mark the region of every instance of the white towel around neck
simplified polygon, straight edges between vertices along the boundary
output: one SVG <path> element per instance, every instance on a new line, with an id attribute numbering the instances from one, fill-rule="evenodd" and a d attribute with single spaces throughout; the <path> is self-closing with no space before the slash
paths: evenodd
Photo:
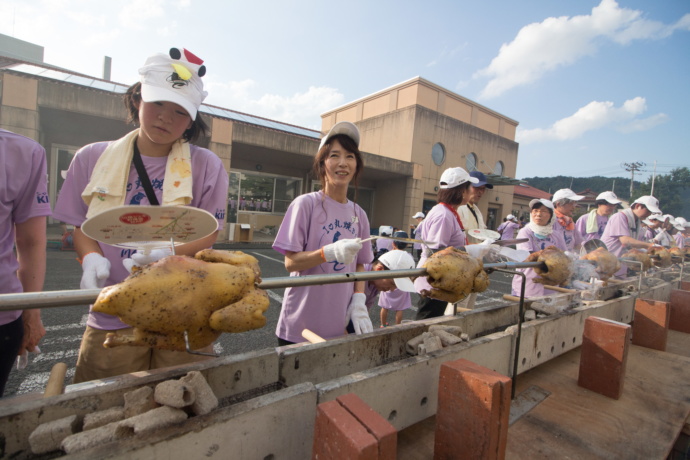
<path id="1" fill-rule="evenodd" d="M 138 128 L 123 137 L 111 143 L 105 150 L 98 160 L 93 170 L 88 184 L 82 193 L 82 198 L 89 207 L 86 218 L 92 217 L 111 208 L 124 205 L 127 183 L 133 155 L 134 144 L 139 134 Z M 191 155 L 189 143 L 179 139 L 173 145 L 167 159 L 165 177 L 163 184 L 163 200 L 162 205 L 188 205 L 192 199 L 192 176 Z"/>

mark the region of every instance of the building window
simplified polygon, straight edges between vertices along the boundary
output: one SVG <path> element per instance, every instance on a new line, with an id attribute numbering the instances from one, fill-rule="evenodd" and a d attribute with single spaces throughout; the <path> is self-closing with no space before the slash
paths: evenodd
<path id="1" fill-rule="evenodd" d="M 228 222 L 237 222 L 237 212 L 274 213 L 285 213 L 290 203 L 301 193 L 302 185 L 301 179 L 280 176 L 232 171 L 230 175 L 228 206 Z"/>
<path id="2" fill-rule="evenodd" d="M 497 161 L 493 171 L 493 174 L 498 175 L 503 175 L 504 169 L 504 165 L 502 161 Z"/>
<path id="3" fill-rule="evenodd" d="M 477 158 L 476 154 L 472 153 L 469 153 L 466 158 L 466 170 L 469 172 L 476 171 L 477 169 Z"/>
<path id="4" fill-rule="evenodd" d="M 440 143 L 436 143 L 432 148 L 432 159 L 434 163 L 438 166 L 442 165 L 445 160 L 445 150 L 444 146 Z"/>

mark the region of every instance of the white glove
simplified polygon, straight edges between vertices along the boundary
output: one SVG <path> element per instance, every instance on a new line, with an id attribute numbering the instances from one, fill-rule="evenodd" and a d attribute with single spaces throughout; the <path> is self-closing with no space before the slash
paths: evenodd
<path id="1" fill-rule="evenodd" d="M 96 289 L 104 287 L 106 281 L 110 273 L 111 264 L 105 257 L 100 254 L 95 252 L 91 252 L 84 257 L 82 261 L 82 265 L 83 273 L 80 284 L 80 289 Z"/>
<path id="2" fill-rule="evenodd" d="M 141 267 L 150 264 L 168 256 L 172 255 L 172 250 L 168 247 L 162 247 L 164 248 L 153 249 L 147 254 L 136 252 L 129 258 L 123 260 L 123 264 L 130 274 L 132 273 L 132 269 L 134 266 Z"/>
<path id="3" fill-rule="evenodd" d="M 483 259 L 491 250 L 491 246 L 483 244 L 474 244 L 465 246 L 465 252 L 471 256 L 478 259 Z"/>
<path id="4" fill-rule="evenodd" d="M 26 368 L 28 364 L 28 358 L 29 354 L 28 350 L 24 349 L 21 354 L 17 356 L 16 363 L 16 369 L 18 370 L 22 370 Z M 37 354 L 41 352 L 39 347 L 37 345 L 32 353 Z"/>
<path id="5" fill-rule="evenodd" d="M 346 313 L 347 322 L 352 321 L 352 322 L 356 335 L 373 331 L 373 327 L 365 301 L 367 296 L 363 293 L 354 293 L 352 297 Z"/>
<path id="6" fill-rule="evenodd" d="M 326 262 L 331 262 L 336 261 L 345 264 L 349 264 L 353 262 L 357 254 L 362 247 L 361 238 L 357 238 L 355 239 L 343 239 L 339 240 L 334 243 L 323 246 L 323 252 Z"/>

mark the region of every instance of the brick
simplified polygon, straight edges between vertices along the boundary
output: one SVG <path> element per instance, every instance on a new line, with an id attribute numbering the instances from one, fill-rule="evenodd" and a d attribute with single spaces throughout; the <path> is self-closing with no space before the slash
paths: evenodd
<path id="1" fill-rule="evenodd" d="M 619 399 L 622 393 L 624 384 L 627 357 L 632 327 L 626 324 L 598 317 L 589 317 L 585 321 L 578 379 L 578 385 L 595 392 L 614 399 Z"/>
<path id="2" fill-rule="evenodd" d="M 511 379 L 496 372 L 464 359 L 442 363 L 439 376 L 438 407 L 436 417 L 434 452 L 434 459 L 505 459 L 510 407 Z"/>
<path id="3" fill-rule="evenodd" d="M 637 298 L 635 307 L 634 321 L 632 325 L 632 344 L 662 351 L 666 351 L 670 316 L 670 303 L 659 301 Z"/>
<path id="4" fill-rule="evenodd" d="M 671 310 L 669 328 L 673 330 L 686 333 L 690 333 L 690 291 L 682 290 L 672 290 L 670 297 Z"/>
<path id="5" fill-rule="evenodd" d="M 375 411 L 355 394 L 351 393 L 339 397 L 335 400 L 344 408 L 357 419 L 378 442 L 378 460 L 395 460 L 397 457 L 397 430 L 383 417 L 379 413 Z"/>
<path id="6" fill-rule="evenodd" d="M 76 414 L 68 417 L 41 424 L 29 435 L 29 443 L 32 453 L 37 454 L 42 454 L 60 449 L 62 441 L 69 436 L 74 434 L 78 428 L 78 419 Z"/>
<path id="7" fill-rule="evenodd" d="M 681 290 L 690 291 L 690 282 L 685 281 L 681 281 L 680 284 L 680 288 Z"/>
<path id="8" fill-rule="evenodd" d="M 337 401 L 328 401 L 318 405 L 315 424 L 314 439 L 312 455 L 313 460 L 343 459 L 362 460 L 376 459 L 378 452 L 377 441 L 358 420 Z"/>

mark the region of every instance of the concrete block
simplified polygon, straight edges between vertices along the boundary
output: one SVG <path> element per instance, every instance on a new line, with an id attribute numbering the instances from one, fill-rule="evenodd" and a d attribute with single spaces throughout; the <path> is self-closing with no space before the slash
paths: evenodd
<path id="1" fill-rule="evenodd" d="M 423 344 L 425 337 L 429 337 L 431 333 L 425 332 L 415 337 L 406 342 L 406 349 L 407 353 L 413 355 L 418 355 L 419 345 Z"/>
<path id="2" fill-rule="evenodd" d="M 632 327 L 632 344 L 642 346 L 662 351 L 666 350 L 670 317 L 670 303 L 659 301 L 636 298 L 634 320 Z"/>
<path id="3" fill-rule="evenodd" d="M 428 330 L 433 333 L 433 332 L 441 330 L 459 337 L 462 333 L 462 329 L 460 326 L 440 325 L 431 325 Z"/>
<path id="4" fill-rule="evenodd" d="M 124 408 L 124 416 L 127 418 L 144 413 L 159 406 L 155 403 L 154 395 L 154 391 L 151 387 L 145 386 L 124 394 L 124 399 L 125 403 Z"/>
<path id="5" fill-rule="evenodd" d="M 69 436 L 64 439 L 61 444 L 61 448 L 67 453 L 70 454 L 98 446 L 102 444 L 116 440 L 116 429 L 122 421 L 118 421 L 91 430 L 79 432 Z"/>
<path id="6" fill-rule="evenodd" d="M 29 443 L 32 453 L 37 454 L 42 454 L 61 449 L 61 442 L 67 437 L 75 433 L 78 429 L 78 419 L 76 415 L 72 415 L 64 418 L 41 424 L 29 435 Z"/>
<path id="7" fill-rule="evenodd" d="M 182 408 L 190 405 L 194 403 L 196 396 L 194 389 L 181 380 L 167 380 L 156 385 L 154 393 L 154 400 L 159 404 L 169 406 L 175 408 Z"/>
<path id="8" fill-rule="evenodd" d="M 511 385 L 511 379 L 494 371 L 464 359 L 443 363 L 440 368 L 434 449 L 434 459 L 501 459 L 505 458 L 509 420 Z"/>
<path id="9" fill-rule="evenodd" d="M 161 406 L 139 415 L 120 421 L 115 431 L 116 438 L 125 438 L 148 431 L 167 426 L 184 421 L 188 418 L 187 414 L 183 410 L 174 408 L 167 406 Z"/>
<path id="10" fill-rule="evenodd" d="M 380 460 L 395 460 L 397 456 L 397 430 L 389 422 L 357 396 L 353 392 L 339 397 L 336 400 L 358 420 L 378 442 L 378 455 L 376 458 Z"/>
<path id="11" fill-rule="evenodd" d="M 443 348 L 443 344 L 440 338 L 430 333 L 430 336 L 425 338 L 423 343 L 425 347 L 427 353 L 439 350 Z"/>
<path id="12" fill-rule="evenodd" d="M 317 408 L 312 455 L 312 460 L 331 459 L 342 459 L 361 460 L 378 459 L 378 441 L 355 417 L 336 400 L 319 404 Z"/>
<path id="13" fill-rule="evenodd" d="M 124 407 L 115 407 L 104 410 L 84 415 L 83 431 L 94 429 L 108 424 L 114 422 L 119 421 L 124 419 Z"/>
<path id="14" fill-rule="evenodd" d="M 686 333 L 690 333 L 690 291 L 682 290 L 672 290 L 670 297 L 671 310 L 669 328 L 673 330 Z"/>
<path id="15" fill-rule="evenodd" d="M 624 384 L 627 356 L 631 333 L 630 325 L 607 319 L 590 316 L 585 321 L 578 379 L 578 385 L 582 387 L 614 399 L 619 399 L 622 393 Z"/>
<path id="16" fill-rule="evenodd" d="M 192 371 L 180 379 L 192 388 L 193 388 L 196 395 L 195 401 L 191 406 L 191 411 L 196 415 L 206 414 L 218 407 L 219 402 L 212 389 L 200 371 Z"/>
<path id="17" fill-rule="evenodd" d="M 443 347 L 454 345 L 463 341 L 459 336 L 446 331 L 441 329 L 442 330 L 435 330 L 431 332 L 440 339 Z"/>

